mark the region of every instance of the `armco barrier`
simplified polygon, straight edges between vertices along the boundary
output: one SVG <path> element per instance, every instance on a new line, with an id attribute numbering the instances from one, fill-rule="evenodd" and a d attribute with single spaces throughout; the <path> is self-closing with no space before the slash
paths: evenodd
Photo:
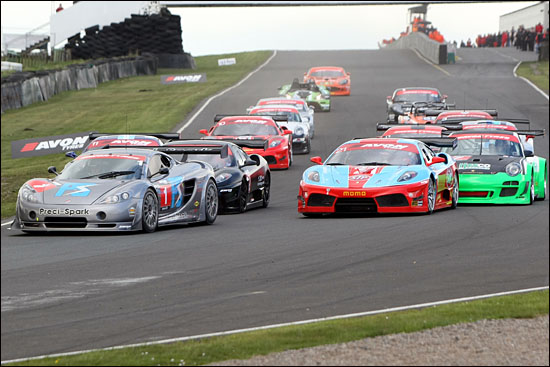
<path id="1" fill-rule="evenodd" d="M 151 54 L 145 54 L 135 58 L 124 58 L 95 61 L 86 64 L 72 65 L 62 70 L 52 70 L 32 72 L 19 72 L 2 79 L 1 88 L 1 112 L 26 106 L 35 102 L 46 101 L 54 95 L 69 90 L 77 90 L 96 87 L 100 83 L 125 77 L 156 74 L 158 63 L 158 58 Z"/>
<path id="2" fill-rule="evenodd" d="M 436 64 L 447 64 L 447 46 L 431 39 L 425 34 L 421 32 L 412 32 L 407 35 L 402 37 L 390 44 L 387 44 L 383 49 L 415 49 L 427 59 Z"/>

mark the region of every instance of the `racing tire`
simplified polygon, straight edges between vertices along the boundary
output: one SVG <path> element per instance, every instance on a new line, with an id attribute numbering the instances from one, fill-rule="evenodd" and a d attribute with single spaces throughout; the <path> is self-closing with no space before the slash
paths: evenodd
<path id="1" fill-rule="evenodd" d="M 238 203 L 238 212 L 241 213 L 245 212 L 246 210 L 247 205 L 248 201 L 248 186 L 245 180 L 243 180 L 239 190 Z"/>
<path id="2" fill-rule="evenodd" d="M 142 205 L 142 228 L 144 232 L 149 233 L 155 232 L 158 226 L 158 222 L 159 204 L 158 199 L 156 195 L 152 189 L 148 189 L 145 194 Z"/>
<path id="3" fill-rule="evenodd" d="M 434 182 L 431 178 L 428 185 L 428 186 L 426 198 L 427 202 L 427 209 L 426 214 L 430 216 L 433 212 L 435 207 L 436 191 Z"/>
<path id="4" fill-rule="evenodd" d="M 209 225 L 214 223 L 217 217 L 218 213 L 219 200 L 218 195 L 218 191 L 217 187 L 215 183 L 212 179 L 209 179 L 206 187 L 205 194 L 205 219 L 204 223 Z"/>
<path id="5" fill-rule="evenodd" d="M 269 204 L 270 196 L 270 174 L 268 173 L 265 178 L 264 181 L 264 186 L 262 198 L 262 206 L 263 208 L 267 208 Z"/>
<path id="6" fill-rule="evenodd" d="M 542 196 L 537 195 L 535 199 L 535 200 L 540 201 L 541 201 L 545 200 L 546 196 L 547 188 L 547 179 L 548 173 L 546 167 L 545 168 L 543 172 L 544 172 L 544 179 L 543 188 L 543 192 Z"/>
<path id="7" fill-rule="evenodd" d="M 459 186 L 458 175 L 455 175 L 455 183 L 451 194 L 452 196 L 452 200 L 451 209 L 456 209 L 458 205 L 459 195 Z"/>
<path id="8" fill-rule="evenodd" d="M 535 200 L 535 189 L 534 180 L 534 176 L 532 173 L 532 176 L 529 189 L 529 200 L 528 205 L 532 205 Z"/>
<path id="9" fill-rule="evenodd" d="M 309 138 L 308 141 L 305 152 L 305 154 L 309 154 L 311 151 L 311 142 Z"/>
<path id="10" fill-rule="evenodd" d="M 289 164 L 288 168 L 290 168 L 292 166 L 293 160 L 293 152 L 291 146 L 289 149 L 290 154 L 289 152 Z"/>

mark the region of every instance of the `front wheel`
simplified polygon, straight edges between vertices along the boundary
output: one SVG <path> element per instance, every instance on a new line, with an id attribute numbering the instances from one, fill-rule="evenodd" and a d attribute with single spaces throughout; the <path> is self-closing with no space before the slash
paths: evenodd
<path id="1" fill-rule="evenodd" d="M 435 192 L 435 186 L 434 181 L 430 179 L 427 192 L 427 209 L 426 214 L 429 215 L 433 213 L 435 205 L 435 199 L 436 195 Z"/>
<path id="2" fill-rule="evenodd" d="M 205 224 L 213 224 L 217 217 L 218 211 L 218 204 L 219 206 L 218 197 L 218 191 L 216 185 L 212 179 L 210 179 L 207 184 L 206 188 L 205 201 Z"/>
<path id="3" fill-rule="evenodd" d="M 150 189 L 148 189 L 144 197 L 142 207 L 142 227 L 144 232 L 151 233 L 157 229 L 158 225 L 158 216 L 159 208 L 158 199 L 154 192 Z"/>
<path id="4" fill-rule="evenodd" d="M 541 195 L 537 195 L 536 200 L 540 200 L 541 201 L 545 200 L 547 188 L 547 179 L 548 173 L 546 168 L 543 170 L 544 178 L 542 192 L 542 194 Z M 540 193 L 540 188 L 539 191 Z"/>
<path id="5" fill-rule="evenodd" d="M 458 204 L 459 196 L 459 184 L 458 177 L 459 176 L 455 175 L 454 184 L 452 192 L 452 202 L 451 209 L 456 209 Z"/>
<path id="6" fill-rule="evenodd" d="M 246 209 L 248 201 L 248 187 L 247 182 L 243 180 L 239 190 L 239 194 L 238 201 L 239 206 L 238 209 L 239 213 L 242 213 L 246 211 Z"/>
<path id="7" fill-rule="evenodd" d="M 263 191 L 262 204 L 263 208 L 265 208 L 269 205 L 270 195 L 270 174 L 266 174 L 264 181 L 264 187 Z"/>

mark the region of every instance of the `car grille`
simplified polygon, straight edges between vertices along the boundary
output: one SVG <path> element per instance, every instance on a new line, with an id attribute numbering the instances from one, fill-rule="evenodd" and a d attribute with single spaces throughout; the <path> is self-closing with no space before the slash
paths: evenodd
<path id="1" fill-rule="evenodd" d="M 340 198 L 336 201 L 335 208 L 335 212 L 340 213 L 355 213 L 359 212 L 372 213 L 377 213 L 377 206 L 375 201 L 371 198 Z"/>
<path id="2" fill-rule="evenodd" d="M 335 197 L 333 196 L 321 194 L 311 194 L 308 200 L 308 206 L 310 206 L 331 207 L 335 201 Z"/>
<path id="3" fill-rule="evenodd" d="M 268 155 L 269 156 L 264 156 L 264 160 L 265 158 L 267 162 L 270 166 L 271 165 L 277 164 L 276 158 L 274 156 Z"/>
<path id="4" fill-rule="evenodd" d="M 87 225 L 87 219 L 84 217 L 45 217 L 44 221 L 44 225 L 48 228 L 85 228 Z"/>
<path id="5" fill-rule="evenodd" d="M 405 195 L 401 194 L 393 194 L 389 195 L 386 195 L 377 197 L 376 200 L 377 201 L 379 206 L 382 207 L 398 207 L 409 206 L 409 203 Z"/>
<path id="6" fill-rule="evenodd" d="M 484 198 L 488 196 L 489 192 L 490 191 L 460 191 L 459 194 L 460 197 L 482 197 Z"/>
<path id="7" fill-rule="evenodd" d="M 517 191 L 517 188 L 503 188 L 500 193 L 500 197 L 507 197 L 516 195 Z"/>

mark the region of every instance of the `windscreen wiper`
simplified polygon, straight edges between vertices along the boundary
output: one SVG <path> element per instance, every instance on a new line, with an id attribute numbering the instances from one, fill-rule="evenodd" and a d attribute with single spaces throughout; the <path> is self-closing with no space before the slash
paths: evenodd
<path id="1" fill-rule="evenodd" d="M 128 171 L 114 171 L 102 173 L 97 174 L 85 177 L 80 178 L 83 179 L 87 179 L 95 177 L 97 177 L 101 179 L 119 176 L 122 175 L 136 174 L 136 171 L 132 171 L 126 170 Z"/>

